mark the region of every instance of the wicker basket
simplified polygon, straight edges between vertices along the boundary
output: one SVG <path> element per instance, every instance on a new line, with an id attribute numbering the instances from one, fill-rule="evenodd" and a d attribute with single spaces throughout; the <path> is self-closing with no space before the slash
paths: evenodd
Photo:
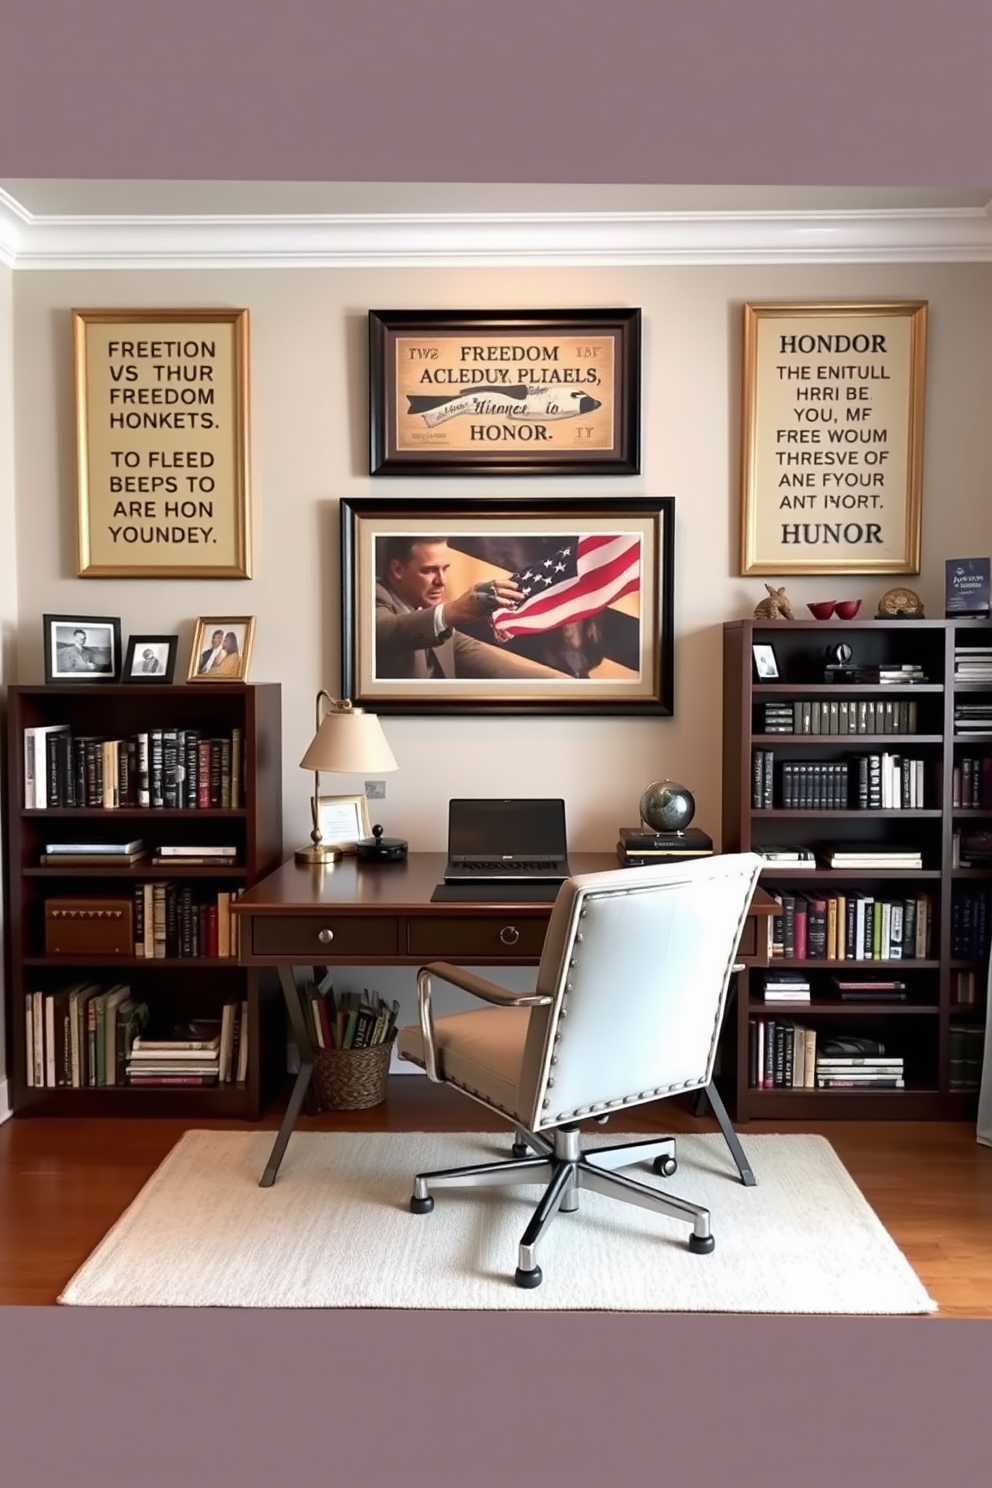
<path id="1" fill-rule="evenodd" d="M 355 1110 L 373 1107 L 384 1102 L 393 1040 L 368 1047 L 344 1050 L 321 1050 L 314 1061 L 313 1078 L 322 1110 Z"/>

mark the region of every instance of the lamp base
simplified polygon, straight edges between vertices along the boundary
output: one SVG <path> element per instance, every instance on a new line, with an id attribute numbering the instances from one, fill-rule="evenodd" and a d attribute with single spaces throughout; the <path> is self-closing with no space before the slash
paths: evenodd
<path id="1" fill-rule="evenodd" d="M 344 855 L 342 850 L 332 844 L 311 844 L 296 850 L 294 856 L 297 862 L 315 865 L 326 865 L 335 863 L 341 860 Z"/>

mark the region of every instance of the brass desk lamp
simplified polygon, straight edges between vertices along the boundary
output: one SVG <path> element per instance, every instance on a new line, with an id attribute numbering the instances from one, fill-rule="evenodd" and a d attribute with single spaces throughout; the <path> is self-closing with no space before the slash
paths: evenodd
<path id="1" fill-rule="evenodd" d="M 296 861 L 320 865 L 337 862 L 344 854 L 339 844 L 324 842 L 319 822 L 319 773 L 364 774 L 392 771 L 398 768 L 377 716 L 354 707 L 349 700 L 336 700 L 323 688 L 317 693 L 315 709 L 315 734 L 299 766 L 314 773 L 314 791 L 311 800 L 312 828 L 310 845 L 296 850 Z"/>

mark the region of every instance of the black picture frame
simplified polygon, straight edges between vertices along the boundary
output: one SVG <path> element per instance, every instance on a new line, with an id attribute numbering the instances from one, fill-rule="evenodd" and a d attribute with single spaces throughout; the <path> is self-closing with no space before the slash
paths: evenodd
<path id="1" fill-rule="evenodd" d="M 43 628 L 45 683 L 74 683 L 93 684 L 117 682 L 120 676 L 121 664 L 121 622 L 119 617 L 101 616 L 43 614 Z M 79 643 L 78 634 L 81 630 L 83 638 Z"/>
<path id="2" fill-rule="evenodd" d="M 131 635 L 128 640 L 122 672 L 122 681 L 132 684 L 169 684 L 173 683 L 178 647 L 178 635 Z M 144 665 L 144 655 L 145 651 L 151 651 L 159 666 L 158 670 L 148 671 Z"/>
<path id="3" fill-rule="evenodd" d="M 752 648 L 753 663 L 756 677 L 759 681 L 778 681 L 780 677 L 777 657 L 773 646 L 769 643 L 753 643 Z"/>
<path id="4" fill-rule="evenodd" d="M 641 310 L 633 307 L 562 310 L 369 310 L 370 475 L 632 475 L 640 472 L 640 404 Z"/>
<path id="5" fill-rule="evenodd" d="M 508 502 L 461 497 L 402 500 L 345 497 L 341 502 L 342 608 L 342 693 L 354 703 L 382 714 L 553 714 L 557 715 L 672 714 L 674 710 L 674 498 L 612 497 L 559 500 L 514 499 Z M 406 584 L 409 570 L 391 568 L 391 544 L 407 548 L 423 534 L 422 544 L 441 543 L 442 553 L 419 553 L 444 569 L 447 601 L 516 573 L 526 578 L 531 564 L 562 563 L 562 578 L 554 580 L 554 626 L 536 608 L 536 597 L 435 635 L 415 614 L 437 603 L 403 599 L 385 580 Z"/>

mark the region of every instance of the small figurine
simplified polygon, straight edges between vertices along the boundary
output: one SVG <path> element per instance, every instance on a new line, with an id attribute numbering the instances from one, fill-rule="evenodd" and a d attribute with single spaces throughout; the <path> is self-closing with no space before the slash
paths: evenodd
<path id="1" fill-rule="evenodd" d="M 794 616 L 790 601 L 786 595 L 784 586 L 776 589 L 766 583 L 765 587 L 768 593 L 768 597 L 759 601 L 753 612 L 753 618 L 763 620 L 774 620 L 779 619 L 792 620 Z"/>

